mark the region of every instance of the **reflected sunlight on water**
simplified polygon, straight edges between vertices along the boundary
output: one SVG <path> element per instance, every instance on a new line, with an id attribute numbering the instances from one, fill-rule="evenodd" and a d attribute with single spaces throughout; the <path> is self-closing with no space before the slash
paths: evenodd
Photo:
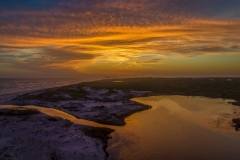
<path id="1" fill-rule="evenodd" d="M 132 100 L 145 104 L 153 106 L 153 108 L 149 110 L 134 114 L 126 119 L 127 125 L 121 128 L 116 128 L 116 131 L 111 134 L 113 139 L 109 140 L 109 146 L 107 150 L 110 154 L 109 160 L 127 160 L 136 159 L 140 160 L 153 159 L 236 159 L 240 156 L 237 145 L 240 145 L 240 139 L 238 135 L 220 131 L 208 124 L 212 115 L 217 115 L 221 112 L 227 113 L 232 111 L 230 106 L 226 103 L 218 103 L 224 100 L 218 99 L 211 99 L 196 97 L 174 96 L 156 96 L 154 97 L 135 98 Z M 229 125 L 228 129 L 232 130 L 232 133 L 236 131 Z"/>
<path id="2" fill-rule="evenodd" d="M 121 127 L 117 126 L 105 125 L 82 119 L 79 119 L 67 113 L 55 109 L 35 106 L 22 106 L 25 108 L 34 108 L 48 115 L 69 120 L 77 124 L 82 124 L 97 127 L 106 127 L 114 129 L 116 131 L 111 134 L 112 138 L 108 142 L 108 146 L 107 150 L 109 154 L 109 160 L 129 160 L 136 159 L 140 160 L 153 159 L 230 159 L 234 160 L 240 158 L 240 153 L 238 147 L 240 144 L 240 136 L 230 124 L 232 118 L 239 115 L 233 113 L 235 106 L 228 104 L 229 100 L 217 99 L 212 99 L 197 97 L 175 96 L 151 96 L 153 97 L 134 98 L 133 100 L 147 105 L 151 105 L 152 109 L 136 113 L 125 119 L 126 121 L 126 125 Z M 0 108 L 4 108 L 19 107 L 13 105 L 0 105 Z"/>
<path id="3" fill-rule="evenodd" d="M 0 105 L 0 109 L 9 108 L 14 108 L 16 109 L 20 108 L 32 109 L 36 109 L 45 114 L 54 117 L 60 117 L 60 118 L 68 120 L 76 124 L 81 124 L 90 126 L 99 127 L 113 127 L 110 125 L 105 125 L 101 124 L 91 121 L 77 118 L 67 113 L 56 109 L 43 107 L 36 106 L 32 105 L 24 106 L 6 105 Z"/>

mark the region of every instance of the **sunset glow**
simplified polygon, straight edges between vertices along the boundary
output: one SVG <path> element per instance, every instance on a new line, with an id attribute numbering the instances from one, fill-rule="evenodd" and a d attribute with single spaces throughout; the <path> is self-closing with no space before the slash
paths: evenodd
<path id="1" fill-rule="evenodd" d="M 158 1 L 148 0 L 106 0 L 102 1 L 92 0 L 55 0 L 51 1 L 39 0 L 28 0 L 24 1 L 10 0 L 2 0 L 0 6 L 0 78 L 13 77 L 17 78 L 28 77 L 47 77 L 51 78 L 60 77 L 67 77 L 72 78 L 113 76 L 117 77 L 150 76 L 171 77 L 192 76 L 196 77 L 207 76 L 240 76 L 240 0 L 235 0 L 226 1 L 222 0 L 185 0 L 181 1 L 177 0 L 162 0 Z"/>

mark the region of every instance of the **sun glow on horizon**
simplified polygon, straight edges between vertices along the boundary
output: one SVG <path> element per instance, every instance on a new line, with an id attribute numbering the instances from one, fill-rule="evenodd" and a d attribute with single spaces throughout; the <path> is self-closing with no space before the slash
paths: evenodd
<path id="1" fill-rule="evenodd" d="M 240 47 L 237 42 L 240 42 L 240 17 L 233 17 L 215 16 L 215 12 L 201 17 L 205 10 L 204 8 L 198 8 L 204 11 L 199 11 L 199 15 L 195 12 L 190 13 L 177 7 L 166 12 L 161 6 L 160 10 L 152 7 L 156 5 L 164 5 L 168 7 L 177 3 L 173 0 L 164 2 L 154 2 L 147 0 L 139 4 L 135 1 L 128 2 L 122 1 L 119 6 L 114 3 L 107 0 L 104 2 L 97 2 L 92 6 L 88 6 L 87 1 L 78 2 L 84 6 L 78 5 L 74 8 L 72 3 L 65 4 L 65 0 L 61 0 L 61 3 L 52 6 L 57 9 L 53 11 L 42 8 L 36 11 L 29 8 L 23 12 L 20 8 L 16 10 L 1 9 L 1 16 L 9 17 L 8 23 L 2 19 L 0 27 L 0 45 L 1 67 L 0 71 L 3 77 L 11 76 L 21 74 L 17 69 L 25 70 L 27 74 L 22 74 L 23 76 L 35 76 L 33 72 L 40 73 L 44 76 L 52 75 L 52 73 L 65 71 L 63 75 L 64 77 L 69 75 L 79 77 L 93 75 L 102 76 L 108 74 L 119 76 L 127 76 L 132 75 L 141 76 L 150 75 L 163 76 L 194 75 L 205 76 L 210 74 L 204 63 L 205 59 L 209 67 L 214 66 L 214 71 L 210 72 L 213 76 L 222 75 L 239 76 L 240 65 L 235 64 L 231 64 L 232 57 L 237 57 L 240 53 Z M 238 14 L 226 7 L 225 12 Z M 230 66 L 228 71 L 223 69 L 223 64 Z M 86 12 L 75 10 L 77 8 L 84 8 Z M 226 63 L 221 60 L 222 55 L 225 57 Z M 64 8 L 63 4 L 69 5 L 69 8 Z M 114 12 L 108 9 L 114 9 L 118 10 L 118 12 Z M 129 13 L 129 19 L 124 15 L 125 13 Z M 113 18 L 109 22 L 109 16 Z M 189 7 L 194 4 L 188 3 Z M 39 22 L 34 22 L 36 18 Z M 216 66 L 216 62 L 221 63 Z"/>

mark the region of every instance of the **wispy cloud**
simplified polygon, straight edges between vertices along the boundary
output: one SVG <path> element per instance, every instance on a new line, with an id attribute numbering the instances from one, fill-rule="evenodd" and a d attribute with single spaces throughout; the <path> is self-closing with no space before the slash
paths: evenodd
<path id="1" fill-rule="evenodd" d="M 31 1 L 29 0 L 22 2 L 16 0 L 0 1 L 0 60 L 3 65 L 13 69 L 18 68 L 42 71 L 47 71 L 46 68 L 53 69 L 69 69 L 76 73 L 93 73 L 98 68 L 102 68 L 106 70 L 126 68 L 121 72 L 135 71 L 139 68 L 150 68 L 156 64 L 163 64 L 170 59 L 187 59 L 201 55 L 224 55 L 240 54 L 240 49 L 238 44 L 240 40 L 240 0 L 234 0 L 228 1 L 220 0 L 186 0 L 182 1 L 176 0 L 161 0 L 157 1 L 153 0 L 106 0 L 102 1 L 94 0 L 83 0 L 79 1 L 75 0 Z"/>

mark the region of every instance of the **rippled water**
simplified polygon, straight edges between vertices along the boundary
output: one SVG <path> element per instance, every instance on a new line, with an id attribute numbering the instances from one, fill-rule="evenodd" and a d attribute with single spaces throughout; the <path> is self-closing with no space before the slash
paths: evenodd
<path id="1" fill-rule="evenodd" d="M 24 91 L 40 89 L 48 88 L 53 87 L 61 86 L 78 83 L 85 81 L 87 81 L 90 79 L 15 79 L 7 78 L 1 79 L 0 77 L 0 95 L 6 94 L 8 93 L 12 93 Z"/>

